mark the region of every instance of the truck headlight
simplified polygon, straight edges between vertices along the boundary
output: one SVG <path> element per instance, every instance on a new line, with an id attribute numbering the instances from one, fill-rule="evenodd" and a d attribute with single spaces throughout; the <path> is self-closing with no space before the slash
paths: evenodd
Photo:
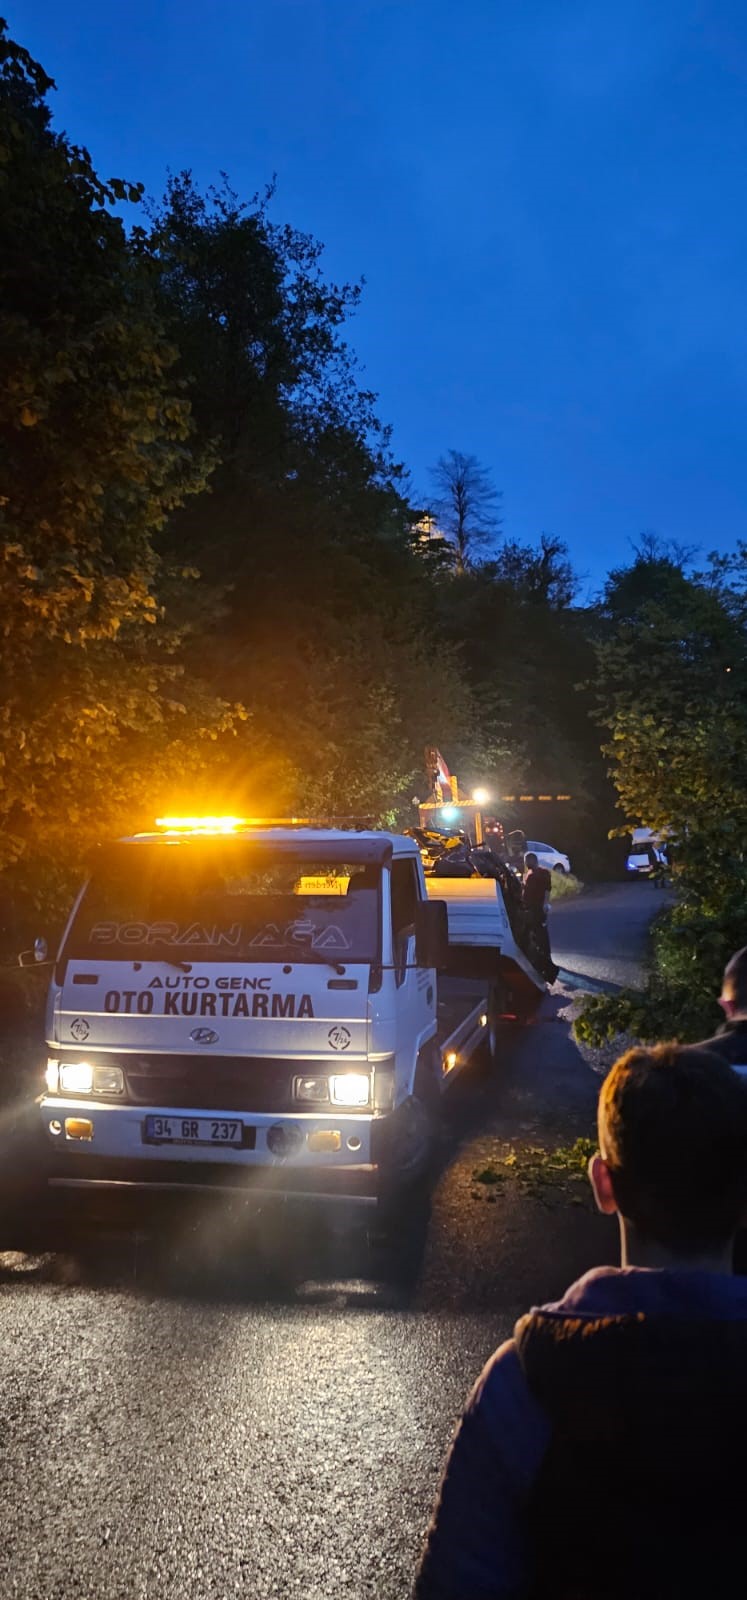
<path id="1" fill-rule="evenodd" d="M 93 1079 L 93 1090 L 94 1094 L 111 1095 L 118 1095 L 124 1093 L 124 1074 L 122 1069 L 116 1065 L 101 1064 L 94 1066 Z"/>
<path id="2" fill-rule="evenodd" d="M 124 1074 L 120 1067 L 104 1063 L 95 1065 L 85 1062 L 64 1062 L 60 1063 L 48 1061 L 47 1068 L 47 1087 L 53 1093 L 117 1095 L 124 1093 Z"/>
<path id="3" fill-rule="evenodd" d="M 359 1072 L 348 1072 L 344 1074 L 331 1075 L 329 1079 L 330 1091 L 332 1102 L 338 1105 L 350 1107 L 362 1107 L 368 1104 L 370 1096 L 370 1075 Z"/>
<path id="4" fill-rule="evenodd" d="M 317 1103 L 321 1101 L 328 1102 L 330 1097 L 329 1080 L 328 1075 L 297 1077 L 294 1081 L 294 1095 L 297 1100 L 301 1101 Z"/>
<path id="5" fill-rule="evenodd" d="M 62 1062 L 59 1068 L 59 1084 L 60 1092 L 75 1094 L 81 1093 L 86 1094 L 91 1093 L 93 1088 L 93 1066 L 86 1062 Z"/>

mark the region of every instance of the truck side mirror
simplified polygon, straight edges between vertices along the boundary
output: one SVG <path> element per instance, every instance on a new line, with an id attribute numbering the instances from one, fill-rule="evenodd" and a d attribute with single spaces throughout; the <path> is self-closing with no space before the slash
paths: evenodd
<path id="1" fill-rule="evenodd" d="M 442 901 L 429 900 L 418 903 L 416 910 L 415 935 L 415 957 L 417 966 L 427 968 L 443 969 L 448 963 L 448 920 L 446 903 Z"/>
<path id="2" fill-rule="evenodd" d="M 41 935 L 35 939 L 32 950 L 20 952 L 18 956 L 18 963 L 21 967 L 28 966 L 32 966 L 37 963 L 45 963 L 48 959 L 48 947 L 46 939 Z"/>

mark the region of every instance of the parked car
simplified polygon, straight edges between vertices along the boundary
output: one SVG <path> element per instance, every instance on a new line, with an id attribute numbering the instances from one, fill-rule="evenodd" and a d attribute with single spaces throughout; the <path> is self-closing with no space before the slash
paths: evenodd
<path id="1" fill-rule="evenodd" d="M 641 827 L 633 830 L 631 838 L 631 844 L 626 864 L 626 869 L 629 876 L 650 876 L 658 867 L 668 865 L 662 839 L 649 828 Z"/>
<path id="2" fill-rule="evenodd" d="M 549 870 L 566 874 L 571 872 L 570 860 L 567 855 L 557 850 L 549 844 L 528 840 L 526 844 L 526 853 L 533 853 L 537 855 L 539 865 Z"/>

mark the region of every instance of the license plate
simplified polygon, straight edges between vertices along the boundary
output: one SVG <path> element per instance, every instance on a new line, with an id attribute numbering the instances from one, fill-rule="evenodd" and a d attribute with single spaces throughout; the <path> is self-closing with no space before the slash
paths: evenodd
<path id="1" fill-rule="evenodd" d="M 241 1121 L 218 1118 L 190 1118 L 179 1116 L 151 1116 L 146 1117 L 144 1125 L 144 1142 L 192 1145 L 242 1146 L 244 1129 Z"/>

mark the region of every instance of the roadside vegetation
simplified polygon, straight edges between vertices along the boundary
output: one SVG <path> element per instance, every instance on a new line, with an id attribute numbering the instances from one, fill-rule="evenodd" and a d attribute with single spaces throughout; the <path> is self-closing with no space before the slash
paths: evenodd
<path id="1" fill-rule="evenodd" d="M 515 1144 L 474 1170 L 472 1176 L 473 1198 L 491 1201 L 512 1187 L 550 1205 L 557 1199 L 581 1203 L 589 1197 L 588 1178 L 588 1163 L 598 1148 L 596 1138 L 580 1136 L 571 1145 L 548 1148 L 542 1146 Z"/>
<path id="2" fill-rule="evenodd" d="M 51 936 L 91 846 L 115 833 L 148 827 L 159 813 L 205 810 L 257 815 L 353 813 L 408 825 L 422 783 L 423 747 L 439 745 L 466 786 L 485 783 L 499 793 L 572 793 L 560 845 L 583 877 L 621 873 L 626 849 L 606 836 L 627 820 L 673 830 L 676 907 L 658 928 L 646 996 L 592 1002 L 579 1026 L 590 1038 L 615 1029 L 698 1032 L 726 947 L 745 942 L 745 752 L 744 655 L 745 553 L 692 570 L 694 562 L 645 540 L 594 604 L 584 603 L 564 544 L 546 533 L 523 545 L 488 471 L 469 451 L 434 439 L 432 484 L 412 484 L 348 342 L 362 287 L 327 281 L 320 242 L 278 218 L 282 194 L 235 195 L 226 179 L 203 194 L 187 171 L 170 177 L 161 200 L 147 201 L 136 181 L 104 179 L 52 119 L 54 84 L 0 24 L 0 455 L 0 558 L 3 574 L 0 847 L 3 952 L 16 951 L 40 923 Z M 524 824 L 517 808 L 503 812 L 509 828 Z M 577 887 L 557 877 L 557 899 Z"/>
<path id="3" fill-rule="evenodd" d="M 553 902 L 575 897 L 582 892 L 584 885 L 578 877 L 572 873 L 552 872 L 552 898 Z"/>
<path id="4" fill-rule="evenodd" d="M 676 902 L 654 921 L 647 981 L 643 992 L 591 999 L 575 1027 L 580 1038 L 594 1044 L 621 1031 L 646 1040 L 670 1037 L 693 1040 L 713 1032 L 721 1019 L 715 1003 L 725 962 L 747 939 L 747 546 L 732 557 L 711 557 L 701 571 L 684 572 L 677 554 L 652 546 L 642 552 L 632 568 L 611 575 L 604 608 L 615 629 L 598 644 L 598 716 L 605 735 L 604 749 L 625 815 L 642 818 L 669 840 L 671 882 Z"/>

